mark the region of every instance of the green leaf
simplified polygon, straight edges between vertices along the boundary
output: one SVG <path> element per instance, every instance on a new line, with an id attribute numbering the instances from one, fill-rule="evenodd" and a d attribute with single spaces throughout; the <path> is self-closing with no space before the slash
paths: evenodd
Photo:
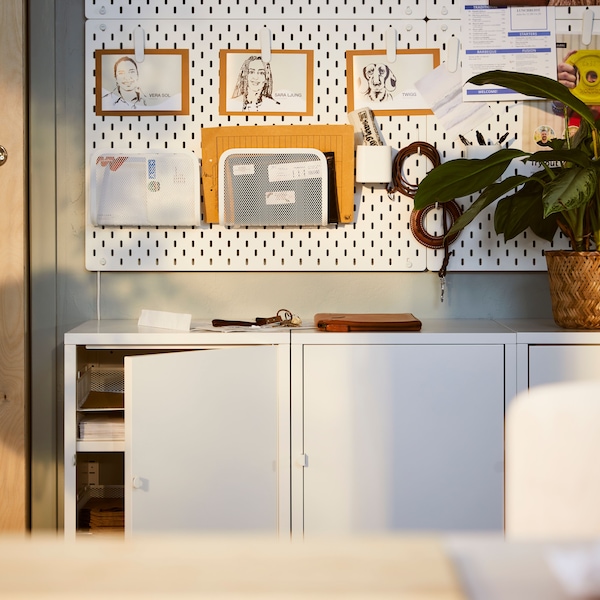
<path id="1" fill-rule="evenodd" d="M 565 139 L 561 138 L 551 138 L 547 143 L 547 147 L 550 148 L 554 150 L 560 150 L 565 148 L 566 146 Z"/>
<path id="2" fill-rule="evenodd" d="M 544 206 L 544 216 L 546 217 L 552 214 L 575 209 L 585 205 L 592 197 L 596 191 L 598 180 L 596 170 L 592 168 L 584 168 L 575 167 L 567 169 L 561 170 L 555 179 L 548 183 L 545 187 L 542 199 Z"/>
<path id="3" fill-rule="evenodd" d="M 496 233 L 503 233 L 506 241 L 512 239 L 524 231 L 534 223 L 540 223 L 544 219 L 543 212 L 543 204 L 541 198 L 542 186 L 537 181 L 530 181 L 519 190 L 513 194 L 502 199 L 497 204 L 494 216 L 494 224 Z"/>
<path id="4" fill-rule="evenodd" d="M 515 175 L 506 179 L 499 183 L 495 183 L 487 187 L 463 214 L 454 222 L 447 235 L 451 235 L 463 229 L 472 222 L 475 217 L 483 210 L 496 200 L 505 194 L 527 181 L 530 179 L 522 175 Z"/>
<path id="5" fill-rule="evenodd" d="M 560 150 L 538 151 L 523 160 L 529 162 L 547 163 L 550 162 L 566 162 L 578 165 L 582 167 L 589 167 L 592 163 L 590 157 L 580 150 L 574 149 L 564 149 Z"/>
<path id="6" fill-rule="evenodd" d="M 582 147 L 586 148 L 590 155 L 593 155 L 593 152 L 590 152 L 589 146 L 592 140 L 592 134 L 590 124 L 585 121 L 582 121 L 570 141 L 571 145 L 571 148 L 578 148 Z"/>
<path id="7" fill-rule="evenodd" d="M 551 215 L 545 218 L 537 218 L 537 212 L 530 222 L 530 228 L 537 236 L 551 242 L 555 237 L 558 226 L 557 220 L 559 215 L 555 214 Z"/>
<path id="8" fill-rule="evenodd" d="M 414 198 L 414 209 L 419 210 L 438 202 L 442 203 L 474 193 L 495 182 L 505 171 L 513 159 L 526 156 L 530 154 L 518 149 L 502 149 L 483 159 L 456 159 L 440 165 L 431 170 L 420 183 Z"/>
<path id="9" fill-rule="evenodd" d="M 559 101 L 576 112 L 586 121 L 595 128 L 595 120 L 592 112 L 588 106 L 576 97 L 572 93 L 567 87 L 555 80 L 539 75 L 528 73 L 522 73 L 500 70 L 495 70 L 479 74 L 471 78 L 468 82 L 478 85 L 485 85 L 492 84 L 507 88 L 531 97 Z"/>

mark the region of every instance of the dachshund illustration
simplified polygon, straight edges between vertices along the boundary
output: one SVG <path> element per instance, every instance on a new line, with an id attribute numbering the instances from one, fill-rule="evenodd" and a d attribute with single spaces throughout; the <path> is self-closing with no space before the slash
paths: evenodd
<path id="1" fill-rule="evenodd" d="M 397 82 L 397 78 L 388 66 L 383 63 L 371 63 L 363 68 L 363 74 L 366 81 L 366 89 L 365 94 L 371 101 L 378 102 L 382 102 L 393 98 L 392 93 L 396 88 Z"/>

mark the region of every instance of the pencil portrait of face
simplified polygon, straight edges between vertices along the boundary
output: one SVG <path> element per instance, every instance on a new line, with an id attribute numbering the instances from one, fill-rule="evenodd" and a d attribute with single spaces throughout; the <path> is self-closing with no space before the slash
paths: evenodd
<path id="1" fill-rule="evenodd" d="M 108 109 L 112 108 L 122 110 L 131 110 L 140 108 L 146 106 L 146 97 L 139 85 L 139 73 L 138 66 L 135 60 L 128 56 L 123 56 L 115 61 L 113 71 L 115 83 L 112 91 L 103 97 L 103 106 Z"/>
<path id="2" fill-rule="evenodd" d="M 255 111 L 268 110 L 278 104 L 272 97 L 273 91 L 273 78 L 270 63 L 266 62 L 258 55 L 251 55 L 243 62 L 239 72 L 237 82 L 231 98 L 242 98 L 242 111 Z"/>
<path id="3" fill-rule="evenodd" d="M 136 56 L 134 50 L 112 49 L 95 49 L 96 114 L 110 116 L 160 115 L 189 114 L 189 49 L 158 49 L 146 48 L 142 56 Z"/>
<path id="4" fill-rule="evenodd" d="M 268 56 L 259 49 L 221 49 L 219 53 L 220 64 L 219 81 L 219 114 L 234 114 L 249 118 L 255 116 L 262 118 L 267 115 L 292 114 L 312 114 L 313 50 L 272 50 Z"/>

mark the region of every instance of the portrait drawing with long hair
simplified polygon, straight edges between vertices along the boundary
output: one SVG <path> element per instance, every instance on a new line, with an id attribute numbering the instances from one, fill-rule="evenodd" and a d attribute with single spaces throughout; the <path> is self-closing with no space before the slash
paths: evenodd
<path id="1" fill-rule="evenodd" d="M 249 116 L 253 114 L 312 114 L 312 51 L 272 51 L 268 61 L 264 59 L 259 50 L 221 50 L 221 75 L 220 108 L 221 114 L 244 114 Z"/>

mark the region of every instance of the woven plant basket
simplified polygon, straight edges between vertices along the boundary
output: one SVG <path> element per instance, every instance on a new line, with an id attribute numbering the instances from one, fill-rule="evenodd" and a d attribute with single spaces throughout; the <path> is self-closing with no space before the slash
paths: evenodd
<path id="1" fill-rule="evenodd" d="M 566 329 L 600 329 L 600 252 L 546 251 L 545 253 L 548 270 L 553 316 L 557 325 Z"/>

